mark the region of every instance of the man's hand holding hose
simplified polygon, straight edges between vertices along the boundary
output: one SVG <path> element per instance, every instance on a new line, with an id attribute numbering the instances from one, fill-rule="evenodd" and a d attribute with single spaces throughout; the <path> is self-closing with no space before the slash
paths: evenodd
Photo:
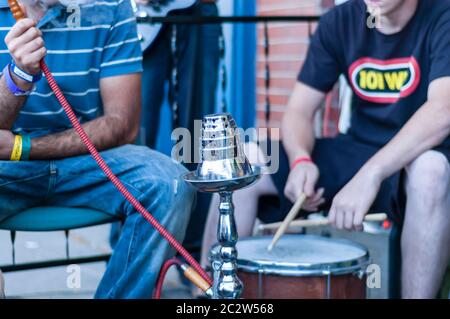
<path id="1" fill-rule="evenodd" d="M 36 26 L 36 22 L 31 19 L 26 18 L 21 20 L 20 20 L 15 24 L 7 35 L 5 41 L 13 60 L 17 67 L 31 75 L 36 75 L 41 72 L 40 61 L 46 56 L 47 52 L 44 41 L 42 37 L 42 33 Z M 11 72 L 14 81 L 19 87 L 25 91 L 32 89 L 33 84 L 25 81 L 13 73 Z"/>

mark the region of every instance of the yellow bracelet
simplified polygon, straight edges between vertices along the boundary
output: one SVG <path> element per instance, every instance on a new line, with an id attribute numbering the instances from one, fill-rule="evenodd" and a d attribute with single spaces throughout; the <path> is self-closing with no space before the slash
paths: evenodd
<path id="1" fill-rule="evenodd" d="M 22 155 L 23 143 L 22 136 L 20 135 L 16 135 L 13 149 L 10 160 L 13 161 L 20 161 Z"/>

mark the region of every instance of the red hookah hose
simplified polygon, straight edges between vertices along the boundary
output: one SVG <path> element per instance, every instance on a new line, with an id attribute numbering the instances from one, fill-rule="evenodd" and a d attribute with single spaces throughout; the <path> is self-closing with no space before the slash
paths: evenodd
<path id="1" fill-rule="evenodd" d="M 153 298 L 156 299 L 160 299 L 161 297 L 162 289 L 164 282 L 164 280 L 168 271 L 172 266 L 176 265 L 181 267 L 182 264 L 179 259 L 178 259 L 174 257 L 166 261 L 163 265 L 161 269 L 159 274 L 157 283 L 155 287 L 155 292 Z"/>
<path id="2" fill-rule="evenodd" d="M 87 148 L 88 150 L 99 166 L 114 185 L 142 216 L 163 236 L 208 283 L 212 285 L 212 281 L 203 269 L 198 263 L 174 237 L 169 233 L 167 229 L 158 222 L 146 209 L 128 190 L 112 171 L 96 149 L 81 125 L 71 107 L 57 84 L 46 63 L 42 59 L 41 64 L 41 68 L 44 73 L 49 85 L 66 113 L 74 128 Z"/>

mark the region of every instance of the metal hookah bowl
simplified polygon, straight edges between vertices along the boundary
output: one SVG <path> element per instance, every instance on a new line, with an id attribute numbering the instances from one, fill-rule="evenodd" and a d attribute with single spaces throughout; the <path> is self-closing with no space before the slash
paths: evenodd
<path id="1" fill-rule="evenodd" d="M 219 114 L 208 115 L 204 117 L 202 122 L 200 156 L 201 160 L 196 172 L 197 178 L 204 180 L 229 180 L 250 175 L 253 173 L 252 168 L 245 155 L 239 131 L 233 118 L 229 113 Z"/>

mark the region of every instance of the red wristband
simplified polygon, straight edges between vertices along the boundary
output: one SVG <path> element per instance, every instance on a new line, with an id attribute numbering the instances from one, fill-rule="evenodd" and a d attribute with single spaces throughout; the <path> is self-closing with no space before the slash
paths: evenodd
<path id="1" fill-rule="evenodd" d="M 313 160 L 309 157 L 301 157 L 297 159 L 296 159 L 291 166 L 291 170 L 295 168 L 298 165 L 304 163 L 313 163 Z"/>

